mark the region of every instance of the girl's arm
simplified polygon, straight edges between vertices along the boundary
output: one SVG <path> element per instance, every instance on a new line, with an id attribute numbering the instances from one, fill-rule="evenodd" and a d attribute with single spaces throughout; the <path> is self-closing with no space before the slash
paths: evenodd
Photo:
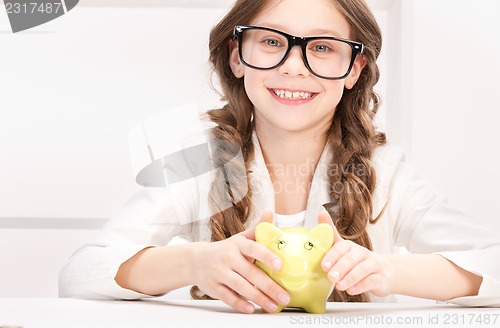
<path id="1" fill-rule="evenodd" d="M 254 260 L 258 260 L 277 270 L 281 267 L 281 261 L 279 257 L 265 247 L 254 241 L 254 229 L 250 229 L 225 240 L 211 243 L 200 242 L 160 247 L 147 248 L 141 251 L 121 265 L 116 275 L 115 280 L 121 287 L 145 294 L 152 295 L 160 295 L 181 287 L 191 285 L 196 285 L 204 292 L 214 298 L 219 299 L 239 311 L 245 313 L 252 313 L 255 309 L 251 302 L 255 303 L 270 312 L 274 312 L 277 308 L 277 304 L 286 305 L 289 301 L 289 296 L 284 289 L 277 284 L 254 264 Z M 272 214 L 267 213 L 263 219 L 272 219 Z"/>
<path id="2" fill-rule="evenodd" d="M 152 247 L 144 249 L 122 264 L 119 269 L 115 277 L 115 281 L 123 288 L 129 289 L 144 294 L 156 296 L 164 294 L 176 289 L 189 285 L 189 274 L 188 265 L 192 259 L 192 253 L 194 243 L 160 247 Z"/>
<path id="3" fill-rule="evenodd" d="M 465 270 L 440 255 L 434 254 L 398 254 L 396 255 L 387 255 L 388 261 L 393 268 L 394 274 L 391 285 L 389 288 L 389 294 L 398 294 L 429 299 L 442 300 L 444 301 L 460 297 L 477 295 L 482 281 L 482 277 Z"/>
<path id="4" fill-rule="evenodd" d="M 322 262 L 323 269 L 328 272 L 328 276 L 338 290 L 346 291 L 352 295 L 369 292 L 376 296 L 383 297 L 392 294 L 398 294 L 437 300 L 448 300 L 459 297 L 477 295 L 481 284 L 482 278 L 457 266 L 450 261 L 439 255 L 433 254 L 377 254 L 350 241 L 343 240 L 334 227 L 336 241 L 330 250 L 325 256 Z M 329 223 L 333 225 L 328 212 L 324 211 L 319 214 L 319 222 Z"/>
<path id="5" fill-rule="evenodd" d="M 388 205 L 379 221 L 373 225 L 374 240 L 392 245 L 404 246 L 410 254 L 390 255 L 379 255 L 379 260 L 393 269 L 394 277 L 391 281 L 390 292 L 441 300 L 446 300 L 454 304 L 469 306 L 500 306 L 500 267 L 497 262 L 500 255 L 500 233 L 480 222 L 480 218 L 475 218 L 447 203 L 446 199 L 411 167 L 405 163 L 403 153 L 395 147 L 379 147 L 374 156 L 374 163 L 377 172 L 378 182 L 373 198 L 375 214 L 380 213 L 380 209 Z M 374 244 L 375 250 L 379 246 Z M 384 240 L 388 238 L 395 240 Z"/>

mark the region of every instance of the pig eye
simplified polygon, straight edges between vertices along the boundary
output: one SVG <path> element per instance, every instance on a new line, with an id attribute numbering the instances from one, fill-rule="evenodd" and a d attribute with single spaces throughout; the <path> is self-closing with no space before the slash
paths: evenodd
<path id="1" fill-rule="evenodd" d="M 285 248 L 286 244 L 286 242 L 282 240 L 279 240 L 277 244 L 278 249 L 281 250 L 284 248 Z"/>
<path id="2" fill-rule="evenodd" d="M 307 242 L 304 244 L 304 248 L 307 250 L 311 250 L 314 246 L 311 242 Z"/>

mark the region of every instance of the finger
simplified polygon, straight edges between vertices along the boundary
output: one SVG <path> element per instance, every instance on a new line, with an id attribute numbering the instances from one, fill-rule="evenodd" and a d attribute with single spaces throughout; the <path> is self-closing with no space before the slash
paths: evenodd
<path id="1" fill-rule="evenodd" d="M 270 298 L 262 291 L 258 289 L 247 280 L 236 272 L 232 272 L 234 273 L 226 278 L 224 284 L 242 297 L 256 304 L 264 309 L 269 312 L 274 312 L 277 308 L 277 303 Z M 247 264 L 249 263 L 245 261 Z"/>
<path id="2" fill-rule="evenodd" d="M 244 284 L 234 287 L 239 289 L 236 291 L 254 303 L 260 306 L 269 312 L 274 312 L 277 308 L 277 304 L 286 305 L 289 301 L 289 295 L 284 289 L 275 282 L 263 271 L 254 264 L 244 261 L 246 263 L 240 263 L 235 271 L 243 277 L 248 284 Z"/>
<path id="3" fill-rule="evenodd" d="M 243 313 L 249 314 L 255 312 L 255 306 L 250 302 L 242 298 L 230 288 L 221 284 L 212 297 L 216 298 L 222 301 L 237 311 Z"/>
<path id="4" fill-rule="evenodd" d="M 369 260 L 365 259 L 356 265 L 349 271 L 348 271 L 340 281 L 336 283 L 336 288 L 339 290 L 348 290 L 354 286 L 358 284 L 368 276 L 375 272 L 375 265 Z"/>
<path id="5" fill-rule="evenodd" d="M 372 291 L 374 288 L 380 284 L 380 279 L 379 275 L 375 274 L 371 274 L 366 277 L 356 284 L 345 291 L 350 295 L 355 295 L 363 293 Z"/>
<path id="6" fill-rule="evenodd" d="M 263 245 L 256 242 L 252 240 L 244 239 L 240 244 L 240 253 L 248 259 L 256 260 L 260 262 L 277 271 L 281 269 L 282 265 L 282 261 L 280 257 L 276 254 Z"/>
<path id="7" fill-rule="evenodd" d="M 318 215 L 318 224 L 322 223 L 326 223 L 330 225 L 333 229 L 334 233 L 334 244 L 342 240 L 344 240 L 340 235 L 337 230 L 329 213 L 324 207 L 321 212 Z"/>
<path id="8" fill-rule="evenodd" d="M 274 217 L 274 216 L 273 212 L 269 210 L 265 210 L 262 214 L 257 223 L 252 227 L 240 233 L 248 239 L 255 240 L 255 229 L 258 224 L 262 222 L 266 222 L 273 223 Z"/>
<path id="9" fill-rule="evenodd" d="M 352 249 L 350 251 L 340 258 L 339 258 L 337 262 L 333 265 L 328 274 L 328 278 L 334 283 L 340 282 L 348 272 L 349 272 L 367 258 L 365 252 L 360 251 L 357 249 Z M 346 289 L 337 284 L 337 289 L 342 290 Z"/>
<path id="10" fill-rule="evenodd" d="M 344 241 L 334 244 L 332 247 L 324 256 L 321 264 L 324 271 L 330 271 L 337 261 L 351 251 L 351 250 L 354 245 L 351 241 Z M 340 276 L 336 277 L 334 274 L 335 282 Z M 333 271 L 329 273 L 333 274 Z"/>

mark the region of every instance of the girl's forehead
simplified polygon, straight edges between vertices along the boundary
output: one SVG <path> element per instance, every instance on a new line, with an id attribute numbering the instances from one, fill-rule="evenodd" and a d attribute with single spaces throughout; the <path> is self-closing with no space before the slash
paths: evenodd
<path id="1" fill-rule="evenodd" d="M 299 36 L 309 36 L 328 35 L 346 38 L 350 38 L 351 32 L 350 25 L 344 16 L 337 8 L 334 0 L 270 0 L 266 5 L 261 12 L 256 15 L 251 21 L 251 25 L 264 26 L 278 29 L 291 34 Z"/>

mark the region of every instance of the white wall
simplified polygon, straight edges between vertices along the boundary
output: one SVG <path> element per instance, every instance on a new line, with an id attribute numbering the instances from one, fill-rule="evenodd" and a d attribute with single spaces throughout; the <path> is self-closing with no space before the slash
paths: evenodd
<path id="1" fill-rule="evenodd" d="M 110 1 L 82 1 L 78 7 L 59 19 L 19 34 L 10 34 L 7 17 L 0 14 L 0 188 L 0 258 L 5 264 L 0 271 L 0 296 L 56 296 L 56 272 L 69 254 L 92 235 L 97 227 L 110 217 L 137 188 L 129 162 L 127 139 L 130 129 L 142 120 L 177 105 L 194 101 L 203 109 L 218 104 L 218 98 L 208 87 L 206 39 L 209 28 L 224 14 L 227 3 L 192 1 L 189 8 L 178 6 L 113 7 Z M 500 223 L 495 214 L 496 187 L 500 182 L 495 155 L 494 121 L 498 118 L 494 77 L 500 72 L 497 60 L 500 49 L 492 40 L 499 40 L 500 23 L 493 17 L 499 7 L 494 0 L 371 0 L 384 31 L 384 46 L 381 58 L 382 76 L 378 89 L 383 97 L 379 123 L 388 133 L 390 141 L 405 146 L 410 162 L 454 203 L 500 230 Z M 189 3 L 181 1 L 171 1 L 176 5 Z M 31 280 L 34 269 L 39 275 Z M 161 3 L 151 0 L 143 3 Z"/>
<path id="2" fill-rule="evenodd" d="M 500 22 L 498 18 L 500 2 L 493 0 L 404 0 L 403 15 L 410 18 L 402 22 L 406 33 L 402 37 L 412 41 L 407 50 L 411 52 L 410 60 L 404 62 L 405 68 L 409 74 L 403 75 L 400 83 L 408 86 L 407 93 L 412 102 L 400 110 L 405 111 L 410 123 L 411 139 L 407 141 L 410 159 L 419 172 L 430 181 L 444 194 L 449 196 L 449 202 L 461 208 L 500 231 L 500 222 L 497 209 L 500 180 L 500 158 L 498 154 L 498 123 L 500 119 L 500 105 L 498 101 L 500 68 Z"/>
<path id="3" fill-rule="evenodd" d="M 53 217 L 108 218 L 137 188 L 130 168 L 127 139 L 129 131 L 143 119 L 185 102 L 197 102 L 201 108 L 212 106 L 217 102 L 217 97 L 208 87 L 208 72 L 205 66 L 208 30 L 223 13 L 224 8 L 98 8 L 81 6 L 58 19 L 31 30 L 17 34 L 0 33 L 0 67 L 2 74 L 0 80 L 1 99 L 0 142 L 0 217 Z M 1 15 L 0 30 L 8 30 L 7 18 Z"/>

